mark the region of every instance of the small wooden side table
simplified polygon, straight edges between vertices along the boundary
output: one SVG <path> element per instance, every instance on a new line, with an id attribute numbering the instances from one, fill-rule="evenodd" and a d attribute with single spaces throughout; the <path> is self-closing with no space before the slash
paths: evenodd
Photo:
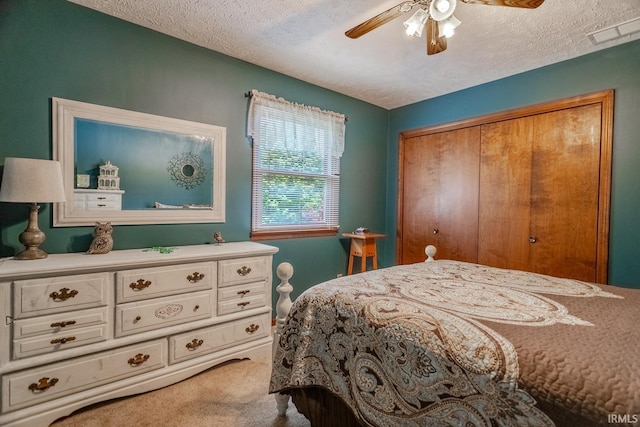
<path id="1" fill-rule="evenodd" d="M 351 238 L 349 261 L 347 274 L 351 275 L 353 271 L 353 263 L 356 256 L 361 258 L 361 272 L 366 271 L 366 260 L 369 256 L 373 258 L 373 269 L 378 269 L 377 257 L 376 239 L 386 237 L 385 234 L 367 232 L 365 233 L 343 233 L 341 236 Z"/>

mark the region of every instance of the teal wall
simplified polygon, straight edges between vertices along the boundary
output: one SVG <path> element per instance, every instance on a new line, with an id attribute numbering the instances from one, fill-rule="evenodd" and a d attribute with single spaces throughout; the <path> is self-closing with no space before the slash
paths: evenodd
<path id="1" fill-rule="evenodd" d="M 246 92 L 255 88 L 296 102 L 342 113 L 349 117 L 346 133 L 346 146 L 341 165 L 341 230 L 351 230 L 363 225 L 382 232 L 385 224 L 387 110 L 354 99 L 176 39 L 62 0 L 0 0 L 0 159 L 9 156 L 17 157 L 52 158 L 50 97 L 58 97 L 227 127 L 227 179 L 226 222 L 222 224 L 116 226 L 114 232 L 115 249 L 142 248 L 158 245 L 185 245 L 211 242 L 213 232 L 220 231 L 227 241 L 248 240 L 250 228 L 251 148 L 245 135 Z M 274 262 L 290 261 L 296 270 L 292 283 L 297 287 L 294 296 L 310 285 L 346 272 L 346 242 L 338 236 L 264 242 L 280 247 Z M 41 246 L 50 253 L 84 252 L 91 241 L 92 227 L 52 227 L 51 205 L 45 205 L 38 221 L 48 240 Z M 0 256 L 12 256 L 21 246 L 17 236 L 26 228 L 27 206 L 0 203 Z"/>
<path id="2" fill-rule="evenodd" d="M 254 88 L 301 103 L 347 114 L 346 149 L 341 162 L 341 231 L 349 231 L 360 225 L 389 235 L 378 244 L 383 266 L 393 265 L 395 257 L 398 134 L 403 131 L 610 88 L 615 89 L 613 177 L 611 220 L 610 281 L 615 284 L 640 287 L 640 178 L 640 42 L 630 43 L 576 59 L 390 111 L 336 93 L 61 0 L 0 0 L 0 160 L 8 156 L 42 158 L 52 158 L 50 97 L 64 98 L 227 127 L 227 215 L 225 224 L 115 226 L 115 249 L 142 248 L 158 245 L 182 245 L 208 243 L 214 231 L 220 231 L 228 241 L 249 240 L 251 149 L 245 136 L 246 92 Z M 274 264 L 287 260 L 295 266 L 294 297 L 312 284 L 346 272 L 347 242 L 339 237 L 321 237 L 264 242 L 280 248 Z M 48 236 L 42 247 L 50 253 L 83 252 L 91 241 L 92 227 L 52 228 L 51 205 L 46 205 L 40 215 L 40 227 Z M 26 226 L 27 208 L 0 202 L 0 256 L 12 256 L 20 247 L 18 236 Z"/>
<path id="3" fill-rule="evenodd" d="M 401 131 L 450 122 L 533 104 L 609 89 L 615 89 L 613 144 L 613 162 L 610 231 L 609 282 L 617 285 L 640 288 L 640 41 L 636 41 L 564 62 L 396 109 L 390 112 L 389 129 L 387 195 L 387 219 L 386 228 L 388 233 L 396 229 L 398 145 L 398 138 Z M 394 259 L 395 246 L 387 245 L 385 249 L 385 262 Z"/>

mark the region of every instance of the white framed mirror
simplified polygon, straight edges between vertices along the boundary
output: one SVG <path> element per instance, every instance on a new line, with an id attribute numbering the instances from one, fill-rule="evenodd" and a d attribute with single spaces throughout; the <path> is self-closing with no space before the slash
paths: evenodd
<path id="1" fill-rule="evenodd" d="M 53 157 L 61 163 L 66 197 L 66 202 L 56 204 L 53 214 L 54 227 L 93 225 L 97 222 L 110 222 L 114 225 L 134 224 L 220 223 L 225 221 L 225 182 L 226 128 L 217 126 L 52 97 Z"/>

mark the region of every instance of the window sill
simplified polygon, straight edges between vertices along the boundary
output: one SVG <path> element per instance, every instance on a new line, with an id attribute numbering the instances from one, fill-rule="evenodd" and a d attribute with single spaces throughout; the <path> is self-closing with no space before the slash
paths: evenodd
<path id="1" fill-rule="evenodd" d="M 251 232 L 251 241 L 270 240 L 288 239 L 295 238 L 315 237 L 332 236 L 337 235 L 339 229 L 335 228 L 335 229 L 302 230 L 274 231 L 267 231 Z"/>

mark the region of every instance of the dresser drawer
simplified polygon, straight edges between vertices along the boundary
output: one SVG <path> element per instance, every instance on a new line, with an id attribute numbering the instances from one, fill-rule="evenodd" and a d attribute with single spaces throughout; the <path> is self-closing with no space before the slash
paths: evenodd
<path id="1" fill-rule="evenodd" d="M 32 356 L 40 354 L 49 353 L 76 347 L 96 342 L 105 341 L 108 333 L 107 328 L 107 324 L 103 324 L 72 330 L 68 330 L 61 332 L 29 338 L 17 339 L 13 341 L 13 359 L 18 359 Z"/>
<path id="2" fill-rule="evenodd" d="M 230 300 L 240 299 L 244 299 L 258 295 L 265 295 L 265 285 L 264 281 L 260 282 L 250 283 L 227 287 L 219 288 L 218 291 L 218 303 Z"/>
<path id="3" fill-rule="evenodd" d="M 173 325 L 211 317 L 213 304 L 213 291 L 190 293 L 184 296 L 174 296 L 155 299 L 151 301 L 143 301 L 124 304 L 116 306 L 115 333 L 116 337 L 120 337 Z"/>
<path id="4" fill-rule="evenodd" d="M 90 200 L 86 200 L 86 210 L 121 210 L 121 200 L 95 200 L 97 201 Z"/>
<path id="5" fill-rule="evenodd" d="M 78 346 L 107 339 L 108 310 L 106 306 L 101 308 L 91 309 L 13 321 L 13 358 L 15 359 Z M 51 343 L 51 341 L 58 339 L 62 341 Z M 91 326 L 92 328 L 84 329 Z"/>
<path id="6" fill-rule="evenodd" d="M 140 344 L 69 360 L 45 366 L 9 374 L 2 377 L 2 412 L 10 411 L 75 393 L 98 386 L 166 366 L 167 343 L 165 339 L 156 341 Z"/>
<path id="7" fill-rule="evenodd" d="M 179 294 L 200 290 L 212 289 L 215 283 L 216 275 L 216 264 L 212 262 L 204 263 L 188 264 L 172 266 L 123 271 L 116 273 L 117 293 L 117 302 L 126 302 L 168 295 Z"/>
<path id="8" fill-rule="evenodd" d="M 116 203 L 120 203 L 121 199 L 121 194 L 111 194 L 102 192 L 97 194 L 85 194 L 86 201 L 89 203 L 105 203 L 109 202 Z"/>
<path id="9" fill-rule="evenodd" d="M 17 319 L 107 305 L 112 276 L 108 273 L 84 274 L 83 275 L 55 277 L 40 279 L 14 281 L 14 318 Z"/>
<path id="10" fill-rule="evenodd" d="M 222 287 L 231 286 L 243 283 L 247 283 L 266 280 L 271 275 L 271 257 L 250 257 L 231 260 L 227 260 L 219 261 L 218 272 L 218 287 Z"/>
<path id="11" fill-rule="evenodd" d="M 13 339 L 19 339 L 44 334 L 66 333 L 70 331 L 88 326 L 107 323 L 107 307 L 100 307 L 100 308 L 77 311 L 21 320 L 17 320 L 13 322 Z"/>
<path id="12" fill-rule="evenodd" d="M 270 332 L 270 316 L 267 312 L 266 314 L 247 318 L 183 334 L 170 337 L 169 342 L 169 364 L 175 363 L 199 356 L 217 351 L 239 344 L 268 336 Z"/>
<path id="13" fill-rule="evenodd" d="M 257 295 L 240 298 L 226 301 L 218 302 L 218 311 L 217 313 L 219 316 L 248 310 L 265 306 L 266 304 L 266 299 L 264 294 L 262 295 Z"/>

